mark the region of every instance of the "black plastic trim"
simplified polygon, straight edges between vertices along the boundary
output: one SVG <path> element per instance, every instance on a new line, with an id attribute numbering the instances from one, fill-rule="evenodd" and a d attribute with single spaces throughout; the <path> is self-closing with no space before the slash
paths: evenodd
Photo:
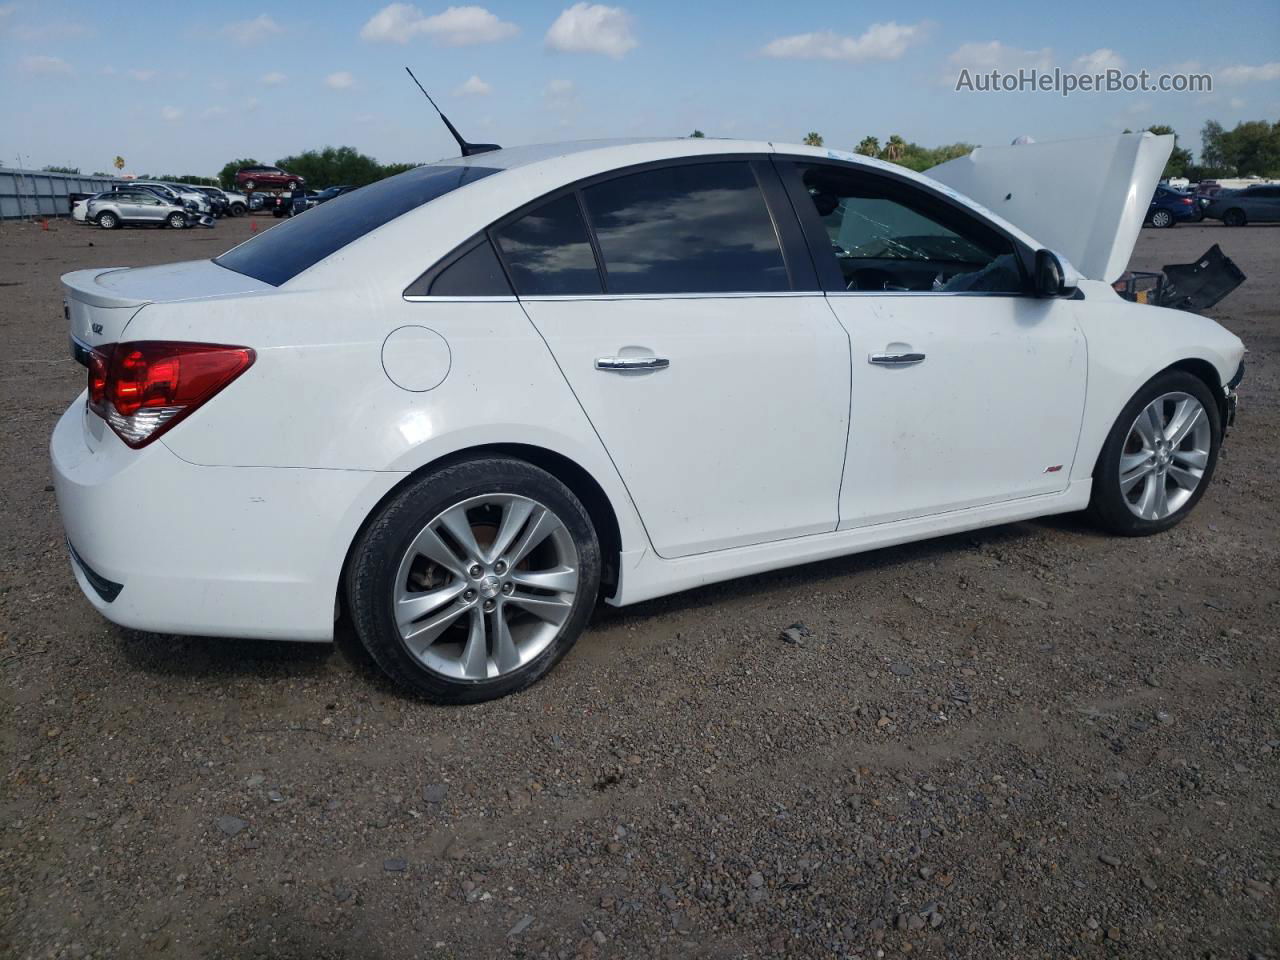
<path id="1" fill-rule="evenodd" d="M 1243 381 L 1245 373 L 1245 364 L 1242 359 L 1235 374 L 1226 386 L 1229 389 L 1234 390 Z"/>
<path id="2" fill-rule="evenodd" d="M 123 589 L 123 585 L 109 580 L 96 572 L 83 560 L 69 540 L 67 544 L 73 561 L 79 568 L 95 591 L 106 604 L 114 601 Z"/>

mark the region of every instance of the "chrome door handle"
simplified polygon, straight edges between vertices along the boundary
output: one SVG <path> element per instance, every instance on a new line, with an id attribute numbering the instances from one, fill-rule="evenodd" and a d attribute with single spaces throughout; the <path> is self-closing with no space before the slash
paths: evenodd
<path id="1" fill-rule="evenodd" d="M 873 353 L 869 355 L 868 362 L 881 365 L 902 366 L 916 364 L 924 361 L 927 356 L 923 353 L 916 353 Z"/>
<path id="2" fill-rule="evenodd" d="M 668 358 L 649 356 L 639 356 L 637 357 L 604 357 L 596 358 L 594 365 L 597 370 L 617 371 L 650 370 L 659 370 L 669 368 L 670 362 Z"/>

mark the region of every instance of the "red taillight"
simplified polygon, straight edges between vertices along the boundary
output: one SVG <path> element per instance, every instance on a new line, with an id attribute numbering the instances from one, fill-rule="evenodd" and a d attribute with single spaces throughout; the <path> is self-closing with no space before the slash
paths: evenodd
<path id="1" fill-rule="evenodd" d="M 1185 205 L 1191 205 L 1194 201 L 1190 198 L 1182 198 L 1180 202 Z"/>
<path id="2" fill-rule="evenodd" d="M 251 348 L 195 343 L 144 341 L 96 347 L 89 353 L 88 404 L 131 447 L 138 448 L 152 441 L 188 415 L 230 383 L 254 362 L 255 354 Z"/>

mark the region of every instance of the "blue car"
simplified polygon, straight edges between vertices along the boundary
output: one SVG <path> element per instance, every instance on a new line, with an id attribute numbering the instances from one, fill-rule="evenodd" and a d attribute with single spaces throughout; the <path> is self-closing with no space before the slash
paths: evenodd
<path id="1" fill-rule="evenodd" d="M 1192 194 L 1163 186 L 1157 186 L 1146 216 L 1146 222 L 1157 228 L 1167 228 L 1175 226 L 1179 221 L 1195 221 L 1203 219 L 1203 210 Z"/>

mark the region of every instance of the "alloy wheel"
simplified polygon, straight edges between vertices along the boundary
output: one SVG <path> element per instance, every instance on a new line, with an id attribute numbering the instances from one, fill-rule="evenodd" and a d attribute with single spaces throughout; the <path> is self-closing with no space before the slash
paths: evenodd
<path id="1" fill-rule="evenodd" d="M 1120 456 L 1118 476 L 1122 498 L 1134 516 L 1147 520 L 1161 520 L 1178 511 L 1192 497 L 1202 480 L 1209 461 L 1212 438 L 1212 431 L 1208 414 L 1199 400 L 1187 393 L 1171 392 L 1156 398 L 1139 413 L 1130 429 Z"/>
<path id="2" fill-rule="evenodd" d="M 525 666 L 550 646 L 572 611 L 579 584 L 579 560 L 573 538 L 565 523 L 548 507 L 530 498 L 512 494 L 491 494 L 470 498 L 445 509 L 418 532 L 400 560 L 392 598 L 395 621 L 406 650 L 429 670 L 456 680 L 483 680 L 497 678 Z"/>

